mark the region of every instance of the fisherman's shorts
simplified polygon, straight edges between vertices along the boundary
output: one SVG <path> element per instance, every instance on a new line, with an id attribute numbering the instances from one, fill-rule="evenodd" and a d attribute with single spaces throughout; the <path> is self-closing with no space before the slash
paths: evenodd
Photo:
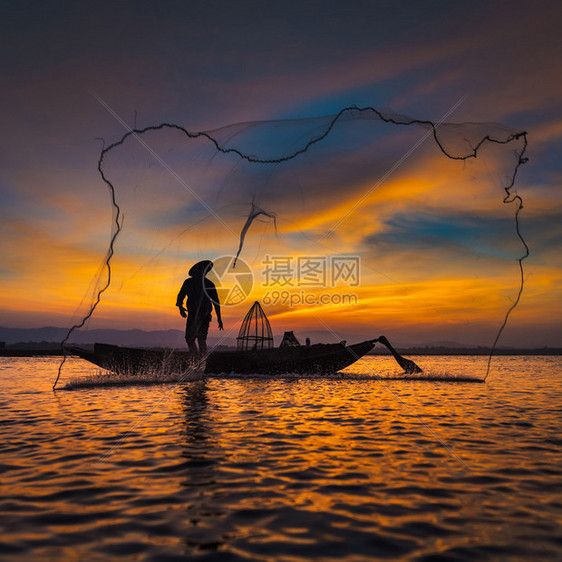
<path id="1" fill-rule="evenodd" d="M 195 317 L 190 317 L 189 314 L 186 323 L 186 328 L 185 337 L 186 341 L 192 341 L 196 339 L 206 339 L 208 334 L 209 327 L 211 320 L 211 315 L 203 319 Z"/>

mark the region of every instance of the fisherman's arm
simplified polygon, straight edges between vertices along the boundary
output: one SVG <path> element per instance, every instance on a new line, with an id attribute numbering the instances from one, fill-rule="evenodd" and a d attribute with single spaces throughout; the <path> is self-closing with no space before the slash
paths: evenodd
<path id="1" fill-rule="evenodd" d="M 217 317 L 218 324 L 219 330 L 223 330 L 223 325 L 221 315 L 220 305 L 218 301 L 219 300 L 217 300 L 214 305 L 215 310 Z"/>
<path id="2" fill-rule="evenodd" d="M 185 318 L 186 316 L 186 310 L 183 305 L 183 304 L 188 292 L 188 280 L 185 280 L 177 296 L 176 305 L 179 309 L 180 315 Z"/>
<path id="3" fill-rule="evenodd" d="M 214 307 L 217 319 L 219 330 L 223 330 L 223 326 L 221 314 L 220 304 L 218 296 L 216 289 L 214 285 L 208 289 L 209 293 L 209 297 L 210 297 Z"/>

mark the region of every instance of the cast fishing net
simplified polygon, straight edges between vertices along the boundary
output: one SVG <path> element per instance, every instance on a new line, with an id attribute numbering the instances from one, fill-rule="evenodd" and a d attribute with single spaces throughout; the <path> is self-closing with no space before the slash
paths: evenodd
<path id="1" fill-rule="evenodd" d="M 491 123 L 436 123 L 381 111 L 371 107 L 349 107 L 332 116 L 241 123 L 203 132 L 172 123 L 128 129 L 120 139 L 104 145 L 99 158 L 99 174 L 110 193 L 113 216 L 110 243 L 88 307 L 71 329 L 63 345 L 92 318 L 120 317 L 124 324 L 181 329 L 181 322 L 173 303 L 190 264 L 202 259 L 232 256 L 229 268 L 235 268 L 237 256 L 254 271 L 253 293 L 231 307 L 230 318 L 242 318 L 252 301 L 269 298 L 265 311 L 277 330 L 292 329 L 301 317 L 318 320 L 317 327 L 339 335 L 343 325 L 370 338 L 383 334 L 413 342 L 444 339 L 466 344 L 486 341 L 492 350 L 483 376 L 488 376 L 492 354 L 523 291 L 523 261 L 529 253 L 518 224 L 522 201 L 514 185 L 519 166 L 525 162 L 526 133 Z M 278 296 L 333 295 L 333 299 L 321 307 L 318 300 L 274 299 L 266 274 L 275 259 L 285 259 L 285 286 L 277 285 Z M 323 262 L 325 276 L 319 286 L 299 284 L 298 264 L 309 258 Z M 345 279 L 335 279 L 330 267 L 336 258 L 355 260 L 360 264 L 360 279 L 354 284 Z M 357 298 L 337 303 L 343 291 Z"/>

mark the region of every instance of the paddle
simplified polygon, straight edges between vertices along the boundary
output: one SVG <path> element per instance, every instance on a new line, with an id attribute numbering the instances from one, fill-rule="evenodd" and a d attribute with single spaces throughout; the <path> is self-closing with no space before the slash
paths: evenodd
<path id="1" fill-rule="evenodd" d="M 404 370 L 406 374 L 410 374 L 419 373 L 423 372 L 421 368 L 411 360 L 405 358 L 400 355 L 392 346 L 385 336 L 381 336 L 378 338 L 371 341 L 381 343 L 387 347 L 399 365 Z"/>

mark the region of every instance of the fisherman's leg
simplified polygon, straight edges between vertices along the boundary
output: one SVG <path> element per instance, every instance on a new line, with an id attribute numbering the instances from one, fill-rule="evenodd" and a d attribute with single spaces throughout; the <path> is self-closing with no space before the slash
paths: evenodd
<path id="1" fill-rule="evenodd" d="M 196 327 L 192 317 L 188 316 L 186 323 L 185 339 L 189 350 L 191 353 L 196 354 L 198 353 L 198 349 L 196 344 L 197 332 Z"/>
<path id="2" fill-rule="evenodd" d="M 197 339 L 198 344 L 199 346 L 199 350 L 201 354 L 205 354 L 207 352 L 206 335 L 205 337 L 199 336 Z"/>
<path id="3" fill-rule="evenodd" d="M 198 350 L 195 337 L 190 338 L 186 337 L 186 342 L 188 346 L 189 351 L 194 354 L 198 354 Z"/>
<path id="4" fill-rule="evenodd" d="M 210 316 L 202 323 L 198 332 L 197 340 L 199 345 L 199 350 L 201 354 L 205 354 L 207 351 L 207 344 L 206 342 L 209 328 L 210 320 Z"/>

